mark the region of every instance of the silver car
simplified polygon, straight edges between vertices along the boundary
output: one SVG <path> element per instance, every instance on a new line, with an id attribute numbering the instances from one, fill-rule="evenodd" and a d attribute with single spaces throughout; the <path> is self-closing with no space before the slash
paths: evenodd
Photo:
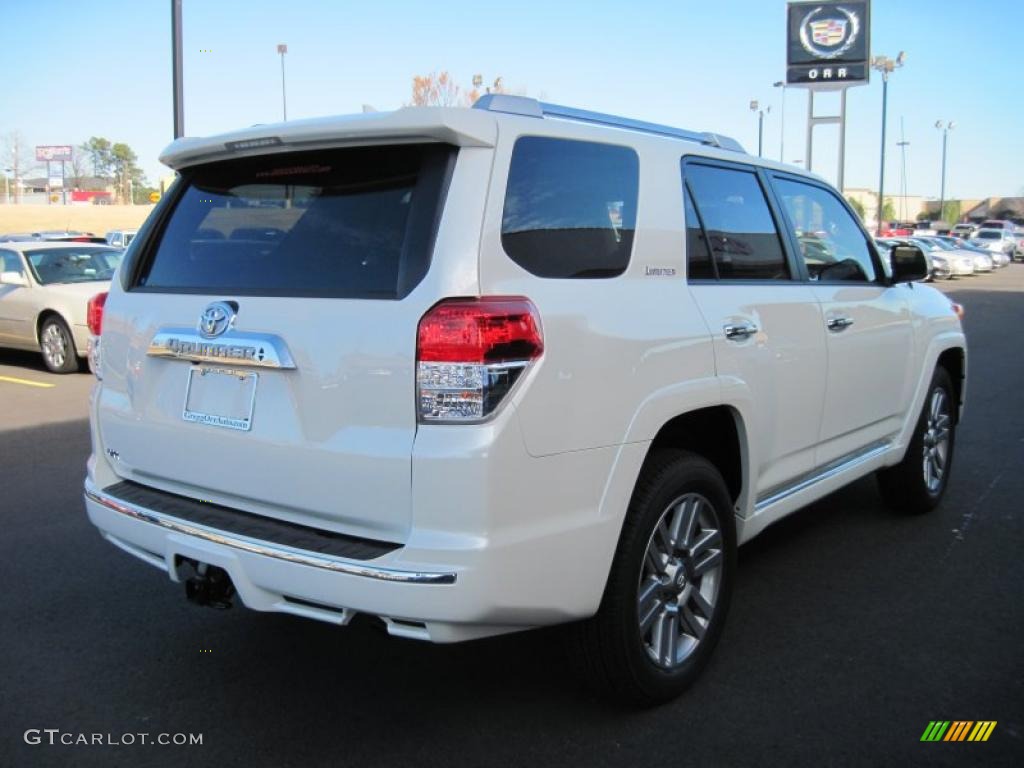
<path id="1" fill-rule="evenodd" d="M 87 307 L 90 298 L 106 290 L 123 254 L 122 250 L 106 246 L 80 243 L 35 242 L 10 242 L 0 244 L 0 347 L 39 350 L 48 369 L 56 373 L 69 373 L 79 369 L 79 359 L 86 357 L 89 332 L 87 324 Z"/>
<path id="2" fill-rule="evenodd" d="M 1015 231 L 1008 229 L 980 229 L 972 235 L 971 242 L 992 252 L 1001 253 L 1012 259 L 1018 250 L 1018 243 Z"/>
<path id="3" fill-rule="evenodd" d="M 1007 266 L 1011 261 L 1010 257 L 1003 253 L 998 251 L 990 251 L 977 245 L 959 238 L 950 236 L 940 236 L 935 238 L 945 243 L 953 248 L 974 253 L 980 253 L 986 255 L 991 258 L 994 268 L 998 269 Z"/>
<path id="4" fill-rule="evenodd" d="M 974 273 L 991 272 L 994 268 L 992 256 L 989 252 L 979 249 L 962 249 L 948 242 L 945 238 L 939 236 L 920 238 L 925 240 L 948 253 L 957 253 L 969 255 L 973 259 Z"/>
<path id="5" fill-rule="evenodd" d="M 948 251 L 944 248 L 932 237 L 912 237 L 909 241 L 920 248 L 934 259 L 937 255 L 946 258 L 951 276 L 965 276 L 975 274 L 975 263 L 973 254 L 963 251 L 954 250 Z"/>

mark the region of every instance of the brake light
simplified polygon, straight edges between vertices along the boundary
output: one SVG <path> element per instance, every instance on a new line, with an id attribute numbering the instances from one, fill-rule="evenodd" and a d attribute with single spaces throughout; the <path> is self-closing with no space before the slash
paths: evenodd
<path id="1" fill-rule="evenodd" d="M 107 291 L 92 296 L 87 303 L 87 324 L 92 335 L 97 336 L 101 336 L 103 314 L 105 302 L 108 295 Z"/>
<path id="2" fill-rule="evenodd" d="M 482 420 L 492 414 L 530 363 L 542 355 L 544 347 L 539 315 L 533 303 L 522 297 L 484 297 L 475 299 L 449 299 L 437 304 L 424 315 L 419 324 L 417 339 L 417 368 L 418 414 L 421 422 L 470 422 Z"/>

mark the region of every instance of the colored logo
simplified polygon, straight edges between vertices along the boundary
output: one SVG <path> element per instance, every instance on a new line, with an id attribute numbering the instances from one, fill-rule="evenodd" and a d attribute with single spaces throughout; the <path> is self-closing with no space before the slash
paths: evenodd
<path id="1" fill-rule="evenodd" d="M 846 20 L 829 19 L 824 21 L 818 21 L 810 23 L 810 27 L 813 42 L 818 45 L 831 47 L 839 44 L 844 38 L 847 24 Z"/>
<path id="2" fill-rule="evenodd" d="M 925 742 L 946 741 L 988 741 L 998 721 L 930 721 L 919 741 Z"/>
<path id="3" fill-rule="evenodd" d="M 858 39 L 861 25 L 860 19 L 856 13 L 840 6 L 825 11 L 824 6 L 818 6 L 805 15 L 799 26 L 799 36 L 801 44 L 807 52 L 820 59 L 833 59 L 838 58 L 851 49 Z M 842 17 L 823 17 L 826 12 L 838 12 Z"/>

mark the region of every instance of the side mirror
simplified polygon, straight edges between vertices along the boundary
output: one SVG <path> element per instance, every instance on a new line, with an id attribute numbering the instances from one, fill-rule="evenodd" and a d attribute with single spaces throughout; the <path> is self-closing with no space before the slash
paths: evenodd
<path id="1" fill-rule="evenodd" d="M 18 272 L 10 271 L 0 273 L 0 284 L 16 286 L 27 286 L 27 280 L 24 274 Z"/>
<path id="2" fill-rule="evenodd" d="M 892 284 L 925 280 L 929 274 L 929 268 L 927 260 L 923 252 L 918 247 L 909 245 L 896 245 L 891 250 Z"/>

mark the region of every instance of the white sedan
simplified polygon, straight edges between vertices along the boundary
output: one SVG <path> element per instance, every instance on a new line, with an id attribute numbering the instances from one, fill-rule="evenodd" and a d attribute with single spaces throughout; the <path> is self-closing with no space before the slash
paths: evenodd
<path id="1" fill-rule="evenodd" d="M 88 337 L 87 308 L 89 300 L 97 294 L 106 291 L 123 254 L 122 250 L 106 246 L 80 243 L 34 241 L 0 243 L 0 347 L 40 351 L 48 369 L 56 373 L 67 373 L 79 370 L 79 358 L 86 358 Z"/>

